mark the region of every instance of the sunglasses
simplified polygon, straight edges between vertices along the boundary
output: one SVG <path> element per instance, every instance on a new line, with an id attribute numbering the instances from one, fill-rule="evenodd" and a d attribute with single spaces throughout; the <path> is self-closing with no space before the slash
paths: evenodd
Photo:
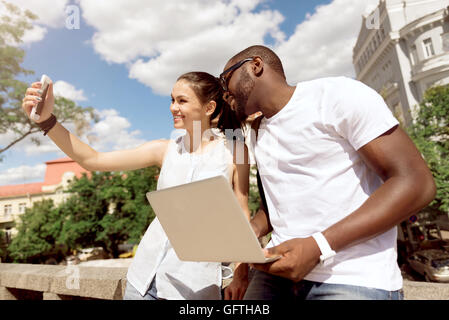
<path id="1" fill-rule="evenodd" d="M 229 73 L 231 73 L 240 67 L 246 62 L 251 61 L 255 58 L 253 57 L 249 58 L 247 58 L 240 61 L 232 66 L 221 73 L 219 77 L 221 85 L 224 91 L 226 92 L 228 91 L 228 87 L 227 84 L 232 76 L 232 75 L 227 78 L 229 79 L 226 79 L 226 75 Z"/>

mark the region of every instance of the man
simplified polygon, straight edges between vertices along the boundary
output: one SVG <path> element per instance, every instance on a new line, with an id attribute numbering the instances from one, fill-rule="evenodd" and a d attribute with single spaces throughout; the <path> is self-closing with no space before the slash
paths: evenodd
<path id="1" fill-rule="evenodd" d="M 403 299 L 401 273 L 397 264 L 396 225 L 429 204 L 435 196 L 436 188 L 432 175 L 417 149 L 392 115 L 381 96 L 361 82 L 344 77 L 325 78 L 301 82 L 294 86 L 287 84 L 281 61 L 273 51 L 263 46 L 251 46 L 229 60 L 220 76 L 225 92 L 224 98 L 242 118 L 259 111 L 263 113 L 254 150 L 267 204 L 269 216 L 261 209 L 251 222 L 256 235 L 260 237 L 272 231 L 270 242 L 267 246 L 267 255 L 281 255 L 280 260 L 267 264 L 252 265 L 257 269 L 245 295 L 245 299 Z"/>

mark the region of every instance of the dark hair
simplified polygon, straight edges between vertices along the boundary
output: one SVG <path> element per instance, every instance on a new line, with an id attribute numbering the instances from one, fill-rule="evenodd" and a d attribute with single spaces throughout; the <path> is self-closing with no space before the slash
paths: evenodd
<path id="1" fill-rule="evenodd" d="M 260 45 L 255 45 L 247 48 L 243 50 L 237 54 L 229 60 L 235 63 L 239 61 L 244 59 L 249 58 L 256 56 L 260 56 L 266 65 L 267 63 L 271 68 L 285 79 L 286 79 L 282 63 L 280 59 L 275 52 L 267 47 Z"/>
<path id="2" fill-rule="evenodd" d="M 237 115 L 230 107 L 228 103 L 224 101 L 223 96 L 224 92 L 219 80 L 219 79 L 208 73 L 204 72 L 189 72 L 178 77 L 177 81 L 184 80 L 189 82 L 192 89 L 199 99 L 202 104 L 206 104 L 210 101 L 216 101 L 216 106 L 215 110 L 211 116 L 211 121 L 218 117 L 217 125 L 215 126 L 224 134 L 226 129 L 241 129 L 243 125 L 241 121 L 239 121 Z"/>

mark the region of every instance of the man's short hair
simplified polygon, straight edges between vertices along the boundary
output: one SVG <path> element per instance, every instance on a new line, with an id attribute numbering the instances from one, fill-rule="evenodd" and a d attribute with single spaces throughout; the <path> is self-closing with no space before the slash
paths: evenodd
<path id="1" fill-rule="evenodd" d="M 272 50 L 267 47 L 260 45 L 255 45 L 247 48 L 243 50 L 231 58 L 230 61 L 236 63 L 241 60 L 255 56 L 260 56 L 266 65 L 267 63 L 271 68 L 285 79 L 286 79 L 282 63 L 279 57 Z"/>

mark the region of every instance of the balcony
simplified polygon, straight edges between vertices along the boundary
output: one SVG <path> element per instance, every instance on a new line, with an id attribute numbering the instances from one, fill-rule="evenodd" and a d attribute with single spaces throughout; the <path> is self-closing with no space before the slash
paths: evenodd
<path id="1" fill-rule="evenodd" d="M 429 58 L 421 61 L 413 66 L 412 67 L 412 81 L 418 81 L 430 75 L 433 75 L 443 71 L 449 70 L 449 53 L 444 53 L 442 54 L 436 55 Z"/>

